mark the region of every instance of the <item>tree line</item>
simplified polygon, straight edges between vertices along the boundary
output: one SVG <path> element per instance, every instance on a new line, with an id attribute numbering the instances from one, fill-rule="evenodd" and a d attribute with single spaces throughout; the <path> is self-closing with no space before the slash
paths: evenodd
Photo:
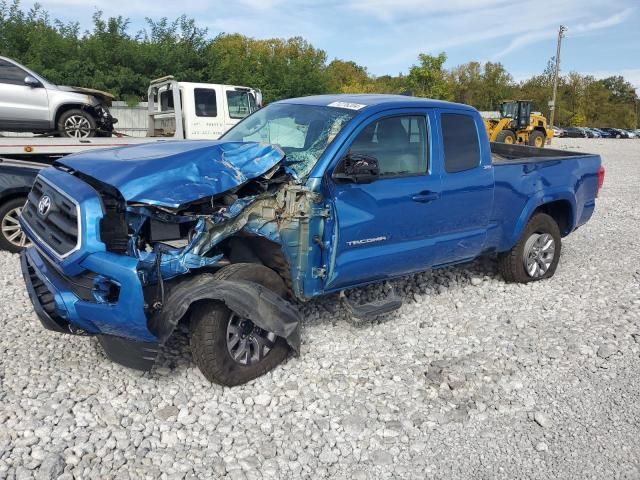
<path id="1" fill-rule="evenodd" d="M 365 67 L 353 61 L 335 59 L 328 62 L 327 53 L 300 37 L 257 40 L 237 33 L 221 33 L 213 38 L 192 19 L 183 15 L 174 20 L 145 18 L 145 28 L 132 34 L 129 20 L 121 16 L 105 18 L 100 11 L 93 15 L 91 29 L 82 32 L 77 22 L 64 22 L 53 18 L 40 5 L 24 10 L 18 0 L 0 0 L 0 54 L 17 60 L 57 84 L 84 86 L 108 91 L 131 103 L 145 99 L 149 80 L 171 74 L 183 81 L 236 84 L 261 88 L 266 102 L 298 96 L 327 93 L 403 93 L 470 104 L 481 110 L 498 110 L 502 99 L 527 99 L 533 101 L 533 109 L 547 115 L 553 80 L 553 58 L 542 73 L 517 83 L 500 62 L 471 62 L 449 69 L 445 68 L 446 55 L 420 54 L 406 74 L 374 76 Z M 620 75 L 602 79 L 571 72 L 560 77 L 555 122 L 560 125 L 633 128 L 640 126 L 639 111 L 640 103 L 634 87 Z"/>

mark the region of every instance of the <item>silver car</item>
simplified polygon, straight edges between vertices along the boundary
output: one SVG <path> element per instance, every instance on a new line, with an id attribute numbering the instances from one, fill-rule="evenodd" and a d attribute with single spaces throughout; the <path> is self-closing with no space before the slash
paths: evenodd
<path id="1" fill-rule="evenodd" d="M 87 88 L 59 86 L 53 84 L 34 72 L 11 59 L 0 56 L 0 131 L 21 132 L 30 132 L 40 134 L 58 134 L 70 137 L 83 138 L 95 136 L 111 136 L 113 125 L 117 120 L 111 116 L 108 108 L 113 98 L 111 94 Z"/>

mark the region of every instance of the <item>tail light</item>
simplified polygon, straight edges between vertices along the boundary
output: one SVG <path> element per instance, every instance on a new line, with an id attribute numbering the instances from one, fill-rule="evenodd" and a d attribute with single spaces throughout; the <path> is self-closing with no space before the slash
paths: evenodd
<path id="1" fill-rule="evenodd" d="M 602 187 L 604 183 L 605 174 L 605 170 L 603 166 L 600 166 L 598 173 L 598 189 L 596 195 L 597 196 Z"/>

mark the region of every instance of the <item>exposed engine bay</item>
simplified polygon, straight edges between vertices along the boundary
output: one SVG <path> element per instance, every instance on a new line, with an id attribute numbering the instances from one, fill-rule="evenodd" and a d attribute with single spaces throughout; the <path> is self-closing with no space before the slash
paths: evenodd
<path id="1" fill-rule="evenodd" d="M 292 277 L 306 268 L 306 256 L 310 243 L 309 223 L 313 217 L 322 217 L 324 213 L 319 196 L 299 183 L 294 172 L 285 166 L 282 156 L 263 173 L 249 180 L 238 177 L 239 184 L 231 189 L 174 206 L 126 200 L 118 188 L 79 171 L 74 171 L 63 165 L 59 167 L 80 178 L 94 188 L 101 196 L 104 213 L 100 223 L 100 236 L 108 251 L 138 258 L 138 273 L 143 286 L 158 285 L 148 303 L 150 310 L 160 310 L 164 302 L 162 283 L 196 269 L 221 267 L 229 263 L 248 262 L 263 264 L 279 272 L 292 291 L 301 290 Z"/>

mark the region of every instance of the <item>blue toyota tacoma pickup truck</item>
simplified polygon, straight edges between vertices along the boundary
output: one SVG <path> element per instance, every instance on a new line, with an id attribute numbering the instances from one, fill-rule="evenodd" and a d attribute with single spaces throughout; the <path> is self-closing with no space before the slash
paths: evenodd
<path id="1" fill-rule="evenodd" d="M 470 106 L 402 96 L 382 95 L 307 96 L 273 103 L 240 122 L 219 141 L 179 141 L 88 152 L 65 157 L 39 173 L 22 213 L 21 223 L 33 246 L 21 253 L 22 270 L 31 301 L 44 327 L 58 332 L 97 336 L 108 356 L 127 367 L 150 369 L 159 349 L 182 319 L 190 323 L 193 358 L 206 379 L 225 385 L 238 385 L 269 371 L 300 346 L 300 316 L 295 302 L 420 271 L 473 260 L 481 254 L 497 254 L 500 272 L 506 281 L 526 283 L 552 277 L 559 263 L 562 238 L 589 220 L 605 175 L 598 155 L 489 143 L 480 114 Z M 367 305 L 346 304 L 356 316 L 378 315 L 400 307 L 401 300 L 391 292 L 388 298 Z"/>

